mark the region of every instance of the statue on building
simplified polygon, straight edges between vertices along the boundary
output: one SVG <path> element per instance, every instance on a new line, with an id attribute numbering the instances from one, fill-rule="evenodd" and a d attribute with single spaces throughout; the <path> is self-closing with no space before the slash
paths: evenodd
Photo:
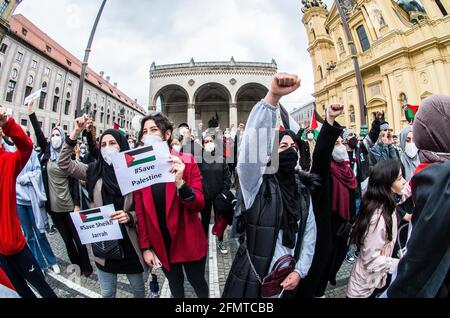
<path id="1" fill-rule="evenodd" d="M 322 0 L 302 0 L 303 8 L 302 7 L 302 12 L 304 12 L 309 9 L 315 7 L 327 9 L 327 5 L 322 2 Z"/>
<path id="2" fill-rule="evenodd" d="M 423 6 L 420 1 L 421 0 L 396 0 L 396 2 L 401 9 L 407 14 L 411 23 L 416 24 L 425 19 L 427 16 L 426 12 Z"/>

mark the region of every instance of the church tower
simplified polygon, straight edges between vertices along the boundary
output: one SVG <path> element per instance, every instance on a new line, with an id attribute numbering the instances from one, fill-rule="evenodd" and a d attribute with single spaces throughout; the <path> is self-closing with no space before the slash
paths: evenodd
<path id="1" fill-rule="evenodd" d="M 310 54 L 313 65 L 315 84 L 325 78 L 327 71 L 332 69 L 336 63 L 336 53 L 333 42 L 328 31 L 325 27 L 325 23 L 329 13 L 325 4 L 320 0 L 302 0 L 303 7 L 302 10 L 304 14 L 302 20 L 307 32 L 308 40 L 308 51 Z"/>

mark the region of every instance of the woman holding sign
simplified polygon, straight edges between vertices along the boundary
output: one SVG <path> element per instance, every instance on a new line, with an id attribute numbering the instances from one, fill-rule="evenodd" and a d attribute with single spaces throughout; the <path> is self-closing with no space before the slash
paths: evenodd
<path id="1" fill-rule="evenodd" d="M 138 230 L 140 247 L 144 252 L 144 258 L 147 264 L 154 268 L 162 265 L 162 269 L 169 282 L 171 292 L 174 298 L 184 298 L 184 280 L 183 267 L 189 280 L 199 298 L 208 298 L 208 287 L 205 277 L 205 269 L 207 249 L 207 242 L 200 219 L 200 213 L 204 207 L 204 199 L 201 174 L 192 154 L 179 154 L 173 151 L 169 161 L 173 163 L 171 172 L 175 174 L 175 183 L 161 183 L 135 192 L 136 213 L 138 220 Z M 142 121 L 139 139 L 145 146 L 150 146 L 157 142 L 166 141 L 170 146 L 173 132 L 173 127 L 168 118 L 161 113 L 156 113 L 146 117 Z"/>
<path id="2" fill-rule="evenodd" d="M 101 154 L 98 160 L 88 165 L 71 159 L 71 155 L 77 143 L 78 136 L 86 126 L 89 132 L 93 124 L 91 120 L 86 116 L 76 119 L 75 128 L 68 138 L 66 138 L 59 161 L 59 168 L 72 177 L 86 182 L 90 198 L 93 202 L 92 209 L 113 204 L 116 212 L 112 213 L 110 218 L 119 222 L 124 240 L 111 242 L 117 246 L 113 249 L 120 252 L 116 253 L 101 252 L 93 248 L 99 281 L 103 298 L 115 298 L 117 286 L 117 274 L 126 274 L 131 285 L 132 291 L 135 298 L 145 298 L 145 289 L 143 275 L 145 264 L 139 247 L 136 230 L 136 220 L 135 216 L 133 194 L 122 196 L 112 165 L 112 158 L 114 154 L 129 150 L 128 140 L 116 130 L 106 130 L 100 138 Z"/>

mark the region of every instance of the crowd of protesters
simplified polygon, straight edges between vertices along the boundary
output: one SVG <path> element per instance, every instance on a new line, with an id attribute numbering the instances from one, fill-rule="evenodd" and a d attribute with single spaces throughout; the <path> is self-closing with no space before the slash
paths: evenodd
<path id="1" fill-rule="evenodd" d="M 36 297 L 30 286 L 43 297 L 57 297 L 46 281 L 46 272 L 60 273 L 60 267 L 47 237 L 56 231 L 60 234 L 70 263 L 78 266 L 82 275 L 89 277 L 95 270 L 104 299 L 116 297 L 119 273 L 127 276 L 134 298 L 145 298 L 145 273 L 161 268 L 174 298 L 184 298 L 185 275 L 199 298 L 209 298 L 209 289 L 205 273 L 209 240 L 218 238 L 218 251 L 228 255 L 232 236 L 239 243 L 222 295 L 226 298 L 292 297 L 303 298 L 324 298 L 328 284 L 336 285 L 338 272 L 345 260 L 353 265 L 345 294 L 350 298 L 403 297 L 448 298 L 449 279 L 450 215 L 450 96 L 434 95 L 423 101 L 413 122 L 401 131 L 397 143 L 394 133 L 382 112 L 374 113 L 369 134 L 361 137 L 351 128 L 342 127 L 336 119 L 343 113 L 344 105 L 329 105 L 320 132 L 310 128 L 300 129 L 283 116 L 282 98 L 296 91 L 302 84 L 296 75 L 276 74 L 266 97 L 254 106 L 245 125 L 221 130 L 218 116 L 211 118 L 205 131 L 201 125 L 195 131 L 184 122 L 176 127 L 164 113 L 156 112 L 142 118 L 137 138 L 114 129 L 107 130 L 97 140 L 94 121 L 86 115 L 74 120 L 74 129 L 69 135 L 57 125 L 46 138 L 38 122 L 31 102 L 28 107 L 33 133 L 18 125 L 0 106 L 0 296 Z M 116 154 L 140 147 L 151 146 L 158 142 L 167 143 L 175 182 L 156 184 L 123 196 L 113 165 L 113 158 Z M 124 239 L 108 242 L 109 250 L 116 250 L 113 256 L 104 251 L 106 242 L 83 245 L 69 213 L 113 204 L 115 212 L 109 218 L 118 222 Z M 290 268 L 281 279 L 272 281 L 282 265 Z M 401 226 L 408 227 L 408 235 L 401 235 Z M 230 234 L 225 237 L 225 227 L 232 226 Z M 31 134 L 38 143 L 33 146 Z"/>

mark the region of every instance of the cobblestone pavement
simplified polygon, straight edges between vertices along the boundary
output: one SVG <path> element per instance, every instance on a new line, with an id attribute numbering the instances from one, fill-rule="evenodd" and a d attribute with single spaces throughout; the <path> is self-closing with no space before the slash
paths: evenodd
<path id="1" fill-rule="evenodd" d="M 70 265 L 65 249 L 64 244 L 58 232 L 53 235 L 49 235 L 48 237 L 62 272 L 58 275 L 47 269 L 46 275 L 47 281 L 60 298 L 97 298 L 101 297 L 101 292 L 97 277 L 94 263 L 92 262 L 94 273 L 88 278 L 79 275 L 79 268 L 75 265 Z M 238 247 L 237 242 L 229 237 L 229 230 L 226 231 L 224 239 L 225 243 L 228 248 L 228 254 L 222 254 L 218 247 L 216 236 L 209 235 L 209 251 L 206 263 L 206 278 L 210 288 L 210 298 L 219 298 L 222 293 L 231 264 Z M 336 286 L 328 286 L 325 296 L 328 298 L 345 298 L 346 285 L 351 271 L 351 265 L 345 262 L 338 274 Z M 125 275 L 118 275 L 117 297 L 124 298 L 129 298 L 133 297 L 129 283 Z M 162 270 L 157 270 L 152 273 L 157 275 L 160 288 L 160 298 L 166 298 L 171 297 L 169 287 Z M 195 298 L 196 294 L 188 282 L 185 282 L 185 294 L 186 298 Z M 148 287 L 151 280 L 151 275 L 147 274 L 145 278 L 148 294 Z M 93 252 L 89 251 L 91 256 Z"/>

